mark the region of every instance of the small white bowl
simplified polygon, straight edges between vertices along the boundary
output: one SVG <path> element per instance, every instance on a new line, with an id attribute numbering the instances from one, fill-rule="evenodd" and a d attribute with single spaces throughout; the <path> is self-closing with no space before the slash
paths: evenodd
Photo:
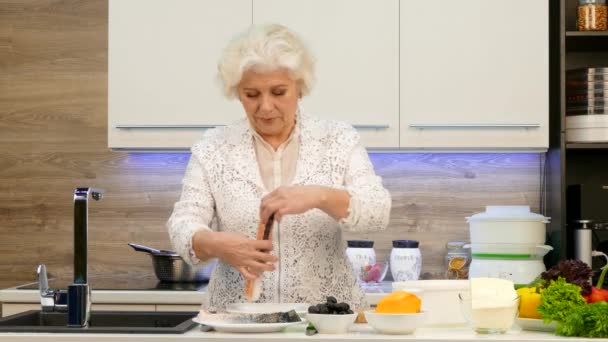
<path id="1" fill-rule="evenodd" d="M 508 303 L 503 303 L 499 306 L 492 302 L 493 298 L 489 297 L 483 304 L 491 303 L 493 305 L 484 305 L 473 309 L 471 294 L 468 292 L 459 293 L 460 306 L 462 314 L 465 319 L 473 329 L 479 334 L 504 334 L 512 327 L 518 314 L 519 296 L 518 296 Z"/>
<path id="2" fill-rule="evenodd" d="M 384 334 L 412 334 L 416 329 L 425 325 L 427 316 L 426 312 L 398 314 L 377 313 L 372 310 L 365 311 L 365 317 L 369 325 L 378 332 Z"/>
<path id="3" fill-rule="evenodd" d="M 347 333 L 349 329 L 354 323 L 357 317 L 357 313 L 341 315 L 325 314 L 314 314 L 308 313 L 306 317 L 307 320 L 314 325 L 318 333 L 325 334 L 342 334 Z"/>

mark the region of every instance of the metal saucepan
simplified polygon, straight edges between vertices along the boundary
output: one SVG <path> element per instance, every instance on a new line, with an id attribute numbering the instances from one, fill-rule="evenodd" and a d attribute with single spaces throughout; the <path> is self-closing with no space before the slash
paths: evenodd
<path id="1" fill-rule="evenodd" d="M 185 262 L 176 252 L 164 250 L 160 250 L 132 243 L 127 244 L 137 251 L 146 252 L 151 256 L 156 276 L 160 281 L 173 282 L 199 282 L 209 280 L 211 273 L 217 262 L 215 259 L 203 264 L 192 266 Z"/>

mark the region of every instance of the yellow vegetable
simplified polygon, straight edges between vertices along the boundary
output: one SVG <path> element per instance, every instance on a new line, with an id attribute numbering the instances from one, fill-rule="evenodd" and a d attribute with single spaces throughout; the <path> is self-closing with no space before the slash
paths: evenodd
<path id="1" fill-rule="evenodd" d="M 376 313 L 416 313 L 420 312 L 421 302 L 420 298 L 413 294 L 403 291 L 397 291 L 386 296 L 381 299 L 377 304 Z"/>
<path id="2" fill-rule="evenodd" d="M 517 294 L 520 296 L 519 313 L 519 317 L 524 318 L 529 318 L 540 319 L 541 317 L 540 313 L 537 311 L 537 307 L 541 304 L 541 294 L 537 292 L 536 287 L 530 288 L 521 288 L 517 290 Z"/>

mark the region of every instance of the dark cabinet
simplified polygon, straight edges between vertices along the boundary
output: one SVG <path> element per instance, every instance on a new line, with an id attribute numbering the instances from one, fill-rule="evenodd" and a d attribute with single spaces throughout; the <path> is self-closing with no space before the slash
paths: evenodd
<path id="1" fill-rule="evenodd" d="M 546 261 L 549 266 L 562 259 L 572 258 L 574 254 L 574 219 L 588 219 L 598 222 L 608 222 L 608 185 L 608 141 L 584 142 L 569 142 L 567 136 L 566 118 L 567 108 L 567 72 L 574 69 L 608 67 L 608 31 L 597 31 L 583 32 L 577 31 L 577 0 L 551 1 L 550 14 L 551 19 L 550 92 L 550 146 L 546 158 L 546 214 L 553 219 L 548 229 L 549 242 L 557 249 Z M 593 246 L 597 249 L 601 240 L 608 240 L 608 231 L 595 230 Z M 599 259 L 596 266 L 604 264 Z M 581 185 L 583 196 L 579 194 Z"/>

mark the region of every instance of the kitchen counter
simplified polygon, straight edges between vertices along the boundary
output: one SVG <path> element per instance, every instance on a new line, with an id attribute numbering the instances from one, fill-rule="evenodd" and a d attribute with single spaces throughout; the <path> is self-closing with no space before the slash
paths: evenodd
<path id="1" fill-rule="evenodd" d="M 181 304 L 200 305 L 200 304 L 205 293 L 206 287 L 201 287 L 199 290 L 183 288 L 175 290 L 159 289 L 152 288 L 143 290 L 119 289 L 115 290 L 111 289 L 96 289 L 93 282 L 91 296 L 93 304 L 97 303 L 144 304 Z M 35 304 L 40 303 L 39 291 L 35 288 L 29 289 L 19 289 L 15 287 L 0 290 L 0 303 L 28 303 Z M 391 282 L 383 282 L 378 288 L 370 289 L 366 296 L 369 304 L 375 304 L 382 295 L 391 292 Z M 51 283 L 51 288 L 67 288 L 60 286 L 54 287 Z"/>
<path id="2" fill-rule="evenodd" d="M 92 311 L 187 311 L 191 312 L 199 310 L 205 291 L 205 287 L 198 287 L 198 290 L 189 290 L 183 287 L 178 290 L 158 290 L 154 287 L 143 290 L 107 290 L 92 288 Z M 468 280 L 423 280 L 408 282 L 407 287 L 422 290 L 423 305 L 422 309 L 429 312 L 428 323 L 434 326 L 449 324 L 463 324 L 464 320 L 459 309 L 457 292 L 468 289 Z M 2 316 L 5 317 L 13 314 L 30 310 L 40 310 L 40 302 L 38 289 L 11 288 L 0 290 L 0 303 L 2 307 Z M 373 306 L 384 296 L 392 291 L 392 282 L 384 282 L 378 286 L 369 286 L 365 288 L 367 302 Z M 50 286 L 56 288 L 62 288 L 59 286 Z"/>
<path id="3" fill-rule="evenodd" d="M 155 279 L 116 279 L 112 281 L 98 281 L 92 282 L 92 310 L 99 311 L 198 311 L 206 289 L 206 284 L 179 284 L 161 283 Z M 37 284 L 33 283 L 0 290 L 0 312 L 3 317 L 30 310 L 41 310 L 40 299 Z M 58 289 L 67 289 L 67 281 L 50 281 L 49 288 Z"/>
<path id="4" fill-rule="evenodd" d="M 201 304 L 205 291 L 188 291 L 144 290 L 98 290 L 92 289 L 91 297 L 93 303 L 110 303 L 133 304 Z M 25 303 L 40 304 L 39 290 L 27 290 L 11 288 L 0 290 L 0 303 Z"/>
<path id="5" fill-rule="evenodd" d="M 90 283 L 93 303 L 149 304 L 200 304 L 206 289 L 206 283 L 166 283 L 160 282 L 154 277 L 145 277 L 129 278 L 121 277 L 114 279 L 95 279 L 93 276 Z M 39 293 L 37 283 L 31 283 L 0 290 L 0 303 L 40 303 Z M 53 289 L 66 289 L 72 281 L 65 279 L 49 279 L 49 287 Z"/>
<path id="6" fill-rule="evenodd" d="M 479 335 L 475 333 L 468 327 L 461 325 L 449 327 L 423 328 L 417 329 L 413 335 L 383 335 L 375 333 L 367 324 L 356 324 L 348 334 L 333 335 L 325 334 L 319 334 L 312 336 L 306 336 L 304 332 L 305 325 L 290 328 L 283 332 L 275 333 L 251 334 L 241 334 L 209 332 L 203 332 L 197 327 L 182 335 L 165 335 L 103 334 L 47 334 L 13 333 L 0 333 L 0 341 L 28 342 L 33 341 L 57 342 L 64 341 L 68 342 L 73 341 L 101 342 L 120 341 L 138 342 L 169 341 L 177 342 L 182 341 L 212 340 L 228 342 L 232 341 L 239 342 L 249 340 L 257 340 L 262 341 L 271 340 L 276 342 L 301 340 L 328 341 L 341 340 L 345 341 L 354 340 L 362 342 L 370 342 L 392 340 L 419 340 L 431 342 L 454 341 L 484 341 L 491 340 L 531 342 L 536 341 L 550 341 L 559 340 L 578 341 L 589 340 L 581 338 L 568 338 L 556 336 L 551 333 L 520 330 L 517 326 L 504 335 Z"/>
<path id="7" fill-rule="evenodd" d="M 197 327 L 182 335 L 124 334 L 89 334 L 15 333 L 0 333 L 0 341 L 43 341 L 47 342 L 58 341 L 127 341 L 131 342 L 216 340 L 221 341 L 270 340 L 278 342 L 300 340 L 331 341 L 339 340 L 374 341 L 398 340 L 449 341 L 453 340 L 464 341 L 498 340 L 507 341 L 536 341 L 563 340 L 567 338 L 556 336 L 551 333 L 521 330 L 516 324 L 507 334 L 494 336 L 478 335 L 465 324 L 459 309 L 456 293 L 466 288 L 468 281 L 411 281 L 411 287 L 423 289 L 423 309 L 430 313 L 427 327 L 418 329 L 413 335 L 378 335 L 368 324 L 355 324 L 348 334 L 338 335 L 319 334 L 307 337 L 304 332 L 305 325 L 290 327 L 283 332 L 258 334 L 234 334 L 203 331 Z M 171 311 L 180 306 L 167 304 L 186 304 L 188 311 L 197 311 L 205 291 L 201 288 L 197 291 L 180 290 L 176 291 L 157 290 L 151 289 L 143 291 L 125 290 L 93 290 L 92 297 L 94 303 L 105 305 L 118 302 L 128 308 L 137 304 L 156 304 L 156 311 Z M 23 289 L 10 288 L 0 291 L 0 302 L 20 302 L 39 307 L 38 291 L 34 289 L 23 290 Z M 367 289 L 367 298 L 369 303 L 374 304 L 391 289 L 391 282 L 384 282 L 380 287 Z M 570 341 L 583 340 L 568 338 Z"/>

